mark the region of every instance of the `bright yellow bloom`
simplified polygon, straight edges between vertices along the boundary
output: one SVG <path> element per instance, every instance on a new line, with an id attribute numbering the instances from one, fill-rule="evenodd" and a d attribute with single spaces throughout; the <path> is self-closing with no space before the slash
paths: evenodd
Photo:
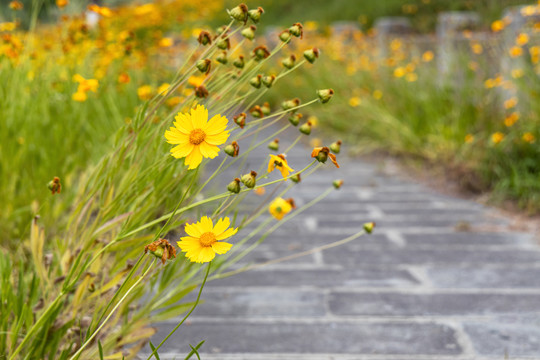
<path id="1" fill-rule="evenodd" d="M 474 140 L 474 136 L 471 134 L 467 134 L 465 137 L 465 143 L 469 144 L 473 142 Z"/>
<path id="2" fill-rule="evenodd" d="M 404 76 L 406 72 L 405 68 L 401 67 L 398 67 L 394 69 L 393 76 L 399 78 Z"/>
<path id="3" fill-rule="evenodd" d="M 164 83 L 158 87 L 158 93 L 164 96 L 166 95 L 168 90 L 169 90 L 170 84 L 168 83 Z"/>
<path id="4" fill-rule="evenodd" d="M 498 32 L 504 29 L 506 25 L 504 21 L 500 20 L 496 20 L 491 24 L 491 28 L 493 32 Z"/>
<path id="5" fill-rule="evenodd" d="M 519 120 L 519 114 L 518 112 L 514 112 L 506 116 L 506 117 L 504 122 L 505 126 L 509 127 Z"/>
<path id="6" fill-rule="evenodd" d="M 278 197 L 270 203 L 269 207 L 269 211 L 271 215 L 275 217 L 278 220 L 280 220 L 288 213 L 293 209 L 293 205 L 291 200 L 288 201 L 280 197 Z"/>
<path id="7" fill-rule="evenodd" d="M 23 9 L 23 5 L 20 1 L 14 0 L 9 3 L 9 8 L 13 10 L 21 10 Z"/>
<path id="8" fill-rule="evenodd" d="M 360 105 L 361 103 L 361 99 L 359 97 L 355 96 L 349 99 L 349 105 L 352 107 L 356 107 Z"/>
<path id="9" fill-rule="evenodd" d="M 87 100 L 87 96 L 86 92 L 82 92 L 78 91 L 72 95 L 72 98 L 74 101 L 83 102 Z"/>
<path id="10" fill-rule="evenodd" d="M 202 161 L 203 157 L 208 158 L 215 158 L 218 154 L 220 150 L 217 145 L 221 145 L 225 143 L 230 135 L 228 130 L 225 130 L 228 124 L 227 118 L 218 114 L 208 120 L 208 110 L 202 105 L 197 105 L 197 108 L 192 108 L 190 113 L 178 113 L 175 118 L 174 126 L 165 132 L 165 137 L 169 144 L 177 145 L 170 150 L 172 156 L 176 158 L 185 158 L 184 164 L 190 167 L 187 169 L 194 169 L 198 167 Z"/>
<path id="11" fill-rule="evenodd" d="M 288 164 L 284 154 L 276 155 L 274 155 L 270 154 L 270 160 L 268 166 L 268 170 L 267 170 L 269 173 L 276 169 L 280 170 L 281 173 L 284 178 L 288 176 L 291 171 L 294 171 Z"/>
<path id="12" fill-rule="evenodd" d="M 471 44 L 471 48 L 473 52 L 473 53 L 478 54 L 482 54 L 483 50 L 482 44 L 475 42 Z"/>
<path id="13" fill-rule="evenodd" d="M 534 143 L 535 141 L 535 137 L 532 133 L 528 132 L 527 132 L 523 134 L 522 139 L 526 142 L 530 143 Z"/>
<path id="14" fill-rule="evenodd" d="M 521 47 L 517 46 L 513 46 L 509 51 L 510 56 L 513 57 L 518 57 L 522 55 L 523 53 L 523 49 Z"/>
<path id="15" fill-rule="evenodd" d="M 492 134 L 491 139 L 494 144 L 498 144 L 502 141 L 504 140 L 504 134 L 500 132 L 497 132 Z"/>
<path id="16" fill-rule="evenodd" d="M 528 34 L 524 33 L 520 33 L 516 38 L 516 44 L 520 46 L 522 46 L 528 43 L 529 42 L 529 38 Z"/>
<path id="17" fill-rule="evenodd" d="M 69 1 L 67 0 L 56 0 L 56 5 L 60 8 L 62 8 L 68 5 L 69 3 Z"/>
<path id="18" fill-rule="evenodd" d="M 165 37 L 161 39 L 160 40 L 158 45 L 161 47 L 171 47 L 173 44 L 173 39 L 171 38 Z"/>
<path id="19" fill-rule="evenodd" d="M 433 61 L 434 55 L 433 51 L 427 50 L 429 51 L 424 52 L 422 56 L 422 61 L 427 62 Z"/>
<path id="20" fill-rule="evenodd" d="M 504 100 L 504 105 L 505 109 L 509 109 L 515 107 L 517 105 L 518 101 L 519 100 L 515 97 L 513 97 L 509 99 L 505 101 Z"/>
<path id="21" fill-rule="evenodd" d="M 232 236 L 237 233 L 238 229 L 230 228 L 230 221 L 227 217 L 219 219 L 214 227 L 212 220 L 204 215 L 199 222 L 185 225 L 185 231 L 188 236 L 179 238 L 181 239 L 177 243 L 182 252 L 186 252 L 186 256 L 191 262 L 204 263 L 212 261 L 216 254 L 224 254 L 230 250 L 232 244 L 220 241 Z"/>
<path id="22" fill-rule="evenodd" d="M 147 100 L 151 99 L 153 90 L 151 86 L 149 85 L 142 85 L 144 86 L 140 86 L 137 90 L 138 97 L 142 100 Z"/>
<path id="23" fill-rule="evenodd" d="M 99 85 L 99 83 L 97 79 L 86 79 L 79 74 L 75 74 L 73 77 L 73 80 L 79 83 L 78 89 L 77 92 L 85 92 L 91 91 L 95 93 L 96 92 Z"/>

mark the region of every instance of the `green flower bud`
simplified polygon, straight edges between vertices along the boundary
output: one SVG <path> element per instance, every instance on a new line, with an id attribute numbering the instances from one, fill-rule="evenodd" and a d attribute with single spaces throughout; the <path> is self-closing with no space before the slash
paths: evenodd
<path id="1" fill-rule="evenodd" d="M 252 25 L 246 28 L 241 31 L 241 35 L 250 40 L 253 40 L 255 36 L 256 26 Z"/>
<path id="2" fill-rule="evenodd" d="M 259 88 L 261 87 L 261 81 L 262 75 L 258 74 L 260 75 L 258 75 L 254 77 L 249 80 L 250 85 L 258 89 Z"/>
<path id="3" fill-rule="evenodd" d="M 336 189 L 340 189 L 343 184 L 343 180 L 335 180 L 333 181 L 333 185 Z"/>
<path id="4" fill-rule="evenodd" d="M 324 163 L 328 160 L 328 152 L 322 151 L 320 151 L 315 157 L 319 162 Z"/>
<path id="5" fill-rule="evenodd" d="M 264 9 L 261 7 L 256 8 L 258 9 L 253 9 L 248 11 L 248 16 L 254 23 L 258 23 L 262 14 L 264 13 Z"/>
<path id="6" fill-rule="evenodd" d="M 244 56 L 241 55 L 237 58 L 239 59 L 234 60 L 233 64 L 236 68 L 241 69 L 245 66 L 244 60 Z"/>
<path id="7" fill-rule="evenodd" d="M 216 46 L 221 49 L 223 50 L 227 50 L 230 49 L 230 41 L 228 37 L 221 37 L 217 42 Z"/>
<path id="8" fill-rule="evenodd" d="M 310 135 L 312 126 L 310 122 L 308 121 L 299 127 L 299 131 L 304 134 L 306 135 Z"/>
<path id="9" fill-rule="evenodd" d="M 371 234 L 376 224 L 375 223 L 375 222 L 364 223 L 363 227 L 366 232 L 366 233 Z"/>
<path id="10" fill-rule="evenodd" d="M 256 183 L 256 179 L 257 173 L 254 171 L 252 171 L 248 174 L 246 174 L 241 177 L 241 180 L 244 185 L 249 188 L 251 188 L 255 187 Z"/>
<path id="11" fill-rule="evenodd" d="M 197 39 L 200 44 L 204 46 L 212 43 L 212 40 L 210 34 L 206 31 L 201 31 Z"/>
<path id="12" fill-rule="evenodd" d="M 276 78 L 276 76 L 274 75 L 267 75 L 269 76 L 264 76 L 262 79 L 262 83 L 268 88 L 270 88 L 273 84 Z"/>
<path id="13" fill-rule="evenodd" d="M 268 116 L 271 112 L 270 104 L 267 102 L 265 102 L 261 108 L 261 110 L 264 116 Z"/>
<path id="14" fill-rule="evenodd" d="M 287 43 L 289 42 L 292 36 L 289 30 L 284 30 L 279 34 L 279 38 L 282 42 Z"/>
<path id="15" fill-rule="evenodd" d="M 248 13 L 248 8 L 246 4 L 242 3 L 230 10 L 228 10 L 229 15 L 234 19 L 238 21 L 246 23 L 245 22 L 247 21 Z"/>
<path id="16" fill-rule="evenodd" d="M 231 192 L 232 193 L 236 193 L 236 194 L 240 192 L 240 179 L 236 178 L 227 186 L 227 190 Z"/>
<path id="17" fill-rule="evenodd" d="M 317 90 L 317 94 L 322 103 L 326 103 L 331 99 L 334 94 L 334 93 L 333 89 L 323 89 L 321 90 Z"/>
<path id="18" fill-rule="evenodd" d="M 224 65 L 228 63 L 227 54 L 224 50 L 223 52 L 218 55 L 217 54 L 216 61 Z"/>
<path id="19" fill-rule="evenodd" d="M 241 128 L 244 128 L 245 125 L 246 115 L 245 113 L 241 113 L 233 117 L 233 121 Z"/>
<path id="20" fill-rule="evenodd" d="M 261 108 L 259 105 L 255 105 L 251 110 L 250 108 L 250 114 L 254 117 L 258 118 L 262 118 L 264 117 L 264 113 L 263 113 Z"/>
<path id="21" fill-rule="evenodd" d="M 285 68 L 290 69 L 294 67 L 295 65 L 296 60 L 296 56 L 293 54 L 288 57 L 282 60 L 282 64 Z"/>
<path id="22" fill-rule="evenodd" d="M 253 50 L 253 54 L 256 60 L 258 61 L 266 58 L 271 55 L 270 54 L 270 53 L 266 46 L 262 45 L 257 47 Z"/>
<path id="23" fill-rule="evenodd" d="M 281 107 L 282 105 L 283 110 L 288 110 L 296 107 L 299 106 L 300 102 L 300 99 L 298 98 L 294 98 L 296 99 L 287 100 L 282 102 Z"/>
<path id="24" fill-rule="evenodd" d="M 238 156 L 239 152 L 239 146 L 237 142 L 235 141 L 232 142 L 232 143 L 224 147 L 224 152 L 228 155 L 232 157 L 234 157 Z"/>
<path id="25" fill-rule="evenodd" d="M 330 149 L 333 153 L 338 154 L 340 153 L 341 144 L 342 144 L 341 140 L 338 140 L 330 145 Z"/>
<path id="26" fill-rule="evenodd" d="M 294 126 L 298 126 L 300 119 L 304 116 L 300 113 L 294 113 L 296 114 L 292 114 L 289 118 L 289 122 Z"/>
<path id="27" fill-rule="evenodd" d="M 295 23 L 294 25 L 289 28 L 289 32 L 293 35 L 297 37 L 303 37 L 303 27 L 301 23 Z"/>
<path id="28" fill-rule="evenodd" d="M 210 72 L 211 66 L 211 60 L 209 59 L 202 59 L 197 61 L 196 66 L 197 68 L 200 72 L 208 74 Z"/>
<path id="29" fill-rule="evenodd" d="M 305 59 L 309 62 L 312 63 L 316 62 L 315 61 L 319 56 L 319 50 L 316 48 L 312 48 L 314 49 L 305 50 L 303 54 Z"/>
<path id="30" fill-rule="evenodd" d="M 290 178 L 294 183 L 298 183 L 301 182 L 301 178 L 300 174 L 296 174 L 294 175 Z"/>
<path id="31" fill-rule="evenodd" d="M 276 138 L 268 144 L 268 147 L 270 150 L 277 151 L 279 150 L 279 140 L 280 139 Z"/>

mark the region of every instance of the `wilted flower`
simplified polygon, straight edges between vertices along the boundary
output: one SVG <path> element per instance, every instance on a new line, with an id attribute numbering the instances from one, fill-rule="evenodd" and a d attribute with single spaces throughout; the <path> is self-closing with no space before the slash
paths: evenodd
<path id="1" fill-rule="evenodd" d="M 272 155 L 272 153 L 270 156 L 270 160 L 268 166 L 268 170 L 267 170 L 269 173 L 276 169 L 278 169 L 281 173 L 284 178 L 288 176 L 291 171 L 295 171 L 288 165 L 286 158 L 284 154 L 276 155 Z"/>
<path id="2" fill-rule="evenodd" d="M 176 249 L 165 239 L 159 239 L 145 246 L 145 254 L 149 251 L 156 257 L 161 259 L 163 265 L 167 260 L 176 258 Z"/>

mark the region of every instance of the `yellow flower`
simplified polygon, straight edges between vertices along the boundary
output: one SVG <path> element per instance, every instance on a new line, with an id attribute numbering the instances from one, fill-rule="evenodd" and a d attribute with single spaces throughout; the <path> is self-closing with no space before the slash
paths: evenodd
<path id="1" fill-rule="evenodd" d="M 270 154 L 270 160 L 268 166 L 268 170 L 267 170 L 269 173 L 276 169 L 280 170 L 281 173 L 284 178 L 288 176 L 291 171 L 294 171 L 288 164 L 284 154 L 276 155 L 274 155 Z"/>
<path id="2" fill-rule="evenodd" d="M 406 80 L 409 82 L 414 82 L 418 79 L 418 75 L 415 73 L 410 73 L 406 75 Z"/>
<path id="3" fill-rule="evenodd" d="M 173 44 L 173 39 L 171 38 L 165 37 L 161 39 L 160 40 L 158 45 L 161 47 L 171 47 Z"/>
<path id="4" fill-rule="evenodd" d="M 118 77 L 118 82 L 121 83 L 125 84 L 129 83 L 131 79 L 130 78 L 129 74 L 125 73 L 121 73 Z"/>
<path id="5" fill-rule="evenodd" d="M 373 93 L 373 98 L 377 99 L 378 100 L 382 98 L 383 94 L 381 90 L 375 90 Z"/>
<path id="6" fill-rule="evenodd" d="M 270 203 L 269 207 L 269 211 L 271 215 L 275 217 L 278 220 L 280 220 L 288 213 L 294 208 L 294 203 L 292 199 L 286 200 L 280 197 L 278 197 Z"/>
<path id="7" fill-rule="evenodd" d="M 429 51 L 424 52 L 422 56 L 422 61 L 427 62 L 433 61 L 434 55 L 433 51 L 427 50 Z"/>
<path id="8" fill-rule="evenodd" d="M 160 95 L 164 96 L 166 95 L 168 90 L 169 90 L 170 84 L 168 83 L 163 83 L 163 84 L 159 86 L 157 91 Z"/>
<path id="9" fill-rule="evenodd" d="M 140 86 L 137 90 L 138 97 L 142 100 L 147 100 L 151 99 L 153 90 L 151 86 L 149 85 L 142 85 L 144 86 Z"/>
<path id="10" fill-rule="evenodd" d="M 515 97 L 513 97 L 509 99 L 505 101 L 504 100 L 504 105 L 505 109 L 509 109 L 515 107 L 517 105 L 518 101 L 519 100 Z"/>
<path id="11" fill-rule="evenodd" d="M 9 8 L 13 10 L 19 10 L 23 9 L 23 4 L 19 1 L 14 0 L 9 3 Z"/>
<path id="12" fill-rule="evenodd" d="M 506 116 L 506 117 L 504 121 L 505 126 L 509 127 L 519 120 L 519 114 L 518 112 L 514 112 Z"/>
<path id="13" fill-rule="evenodd" d="M 91 91 L 95 93 L 96 92 L 99 85 L 99 84 L 98 80 L 94 79 L 86 79 L 79 74 L 74 74 L 73 79 L 74 81 L 79 83 L 78 89 L 77 92 L 86 92 Z"/>
<path id="14" fill-rule="evenodd" d="M 513 46 L 509 51 L 510 56 L 513 57 L 518 57 L 522 55 L 523 53 L 523 49 L 521 47 L 517 46 Z"/>
<path id="15" fill-rule="evenodd" d="M 504 21 L 500 20 L 496 20 L 491 24 L 491 28 L 493 32 L 498 32 L 504 29 L 506 25 Z"/>
<path id="16" fill-rule="evenodd" d="M 528 34 L 524 33 L 520 33 L 516 38 L 516 44 L 520 46 L 522 46 L 528 43 L 529 42 L 529 38 Z"/>
<path id="17" fill-rule="evenodd" d="M 492 134 L 491 139 L 494 144 L 498 144 L 502 141 L 504 140 L 504 134 L 500 132 L 497 132 Z"/>
<path id="18" fill-rule="evenodd" d="M 69 1 L 67 0 L 56 0 L 56 5 L 60 8 L 62 8 L 68 5 Z"/>
<path id="19" fill-rule="evenodd" d="M 194 169 L 198 167 L 202 161 L 203 157 L 208 158 L 215 158 L 218 154 L 220 150 L 217 145 L 221 145 L 225 143 L 230 135 L 228 130 L 225 130 L 228 124 L 227 118 L 218 114 L 208 120 L 208 110 L 202 105 L 197 105 L 197 107 L 191 109 L 190 113 L 178 113 L 175 118 L 174 126 L 165 132 L 165 137 L 169 144 L 177 145 L 170 150 L 172 156 L 176 158 L 185 158 L 184 164 L 190 167 L 187 169 Z"/>
<path id="20" fill-rule="evenodd" d="M 361 103 L 361 99 L 359 97 L 355 96 L 349 99 L 349 105 L 352 107 L 356 107 L 360 105 Z"/>
<path id="21" fill-rule="evenodd" d="M 515 79 L 517 79 L 523 77 L 524 73 L 523 69 L 512 69 L 511 72 L 511 76 Z"/>
<path id="22" fill-rule="evenodd" d="M 469 144 L 473 142 L 474 140 L 474 136 L 471 134 L 467 134 L 465 137 L 465 143 Z"/>
<path id="23" fill-rule="evenodd" d="M 72 95 L 72 98 L 74 101 L 83 102 L 87 100 L 87 94 L 84 92 L 78 91 Z"/>
<path id="24" fill-rule="evenodd" d="M 473 52 L 473 53 L 478 54 L 482 54 L 483 50 L 483 48 L 481 44 L 476 42 L 471 44 L 471 48 Z"/>
<path id="25" fill-rule="evenodd" d="M 404 68 L 402 67 L 398 67 L 394 69 L 393 76 L 399 78 L 404 76 L 406 72 Z"/>
<path id="26" fill-rule="evenodd" d="M 185 225 L 185 231 L 188 236 L 179 238 L 181 239 L 177 243 L 182 252 L 186 252 L 186 256 L 191 262 L 202 263 L 213 261 L 215 254 L 224 254 L 230 250 L 232 244 L 220 241 L 232 236 L 237 233 L 238 229 L 229 228 L 230 221 L 227 217 L 219 219 L 214 227 L 212 220 L 204 215 L 199 222 Z"/>
<path id="27" fill-rule="evenodd" d="M 523 134 L 522 139 L 526 142 L 530 143 L 534 143 L 535 141 L 535 137 L 532 133 L 528 132 L 527 132 Z"/>

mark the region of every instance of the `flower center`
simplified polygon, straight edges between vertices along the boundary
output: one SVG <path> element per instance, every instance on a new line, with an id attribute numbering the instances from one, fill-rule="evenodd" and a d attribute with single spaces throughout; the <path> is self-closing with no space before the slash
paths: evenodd
<path id="1" fill-rule="evenodd" d="M 194 145 L 198 145 L 203 142 L 206 136 L 206 135 L 203 130 L 199 129 L 195 129 L 191 131 L 189 138 L 190 143 Z"/>
<path id="2" fill-rule="evenodd" d="M 275 209 L 277 213 L 281 213 L 282 212 L 282 208 L 279 206 L 277 207 L 275 208 L 277 209 Z"/>
<path id="3" fill-rule="evenodd" d="M 201 245 L 205 247 L 208 247 L 217 241 L 216 240 L 215 235 L 211 232 L 206 232 L 201 235 L 199 240 Z"/>

